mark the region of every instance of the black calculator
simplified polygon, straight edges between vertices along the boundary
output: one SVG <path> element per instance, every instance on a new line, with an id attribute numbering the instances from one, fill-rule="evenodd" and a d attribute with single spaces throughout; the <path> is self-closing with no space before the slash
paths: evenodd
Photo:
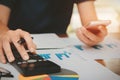
<path id="1" fill-rule="evenodd" d="M 14 67 L 24 76 L 33 76 L 43 74 L 47 74 L 56 73 L 61 71 L 61 67 L 57 64 L 51 61 L 47 60 L 46 60 L 40 56 L 36 54 L 34 54 L 30 52 L 28 52 L 29 58 L 29 60 L 23 60 L 19 53 L 13 44 L 11 44 L 12 51 L 15 58 L 15 61 L 11 62 L 10 64 L 14 66 L 12 67 Z"/>

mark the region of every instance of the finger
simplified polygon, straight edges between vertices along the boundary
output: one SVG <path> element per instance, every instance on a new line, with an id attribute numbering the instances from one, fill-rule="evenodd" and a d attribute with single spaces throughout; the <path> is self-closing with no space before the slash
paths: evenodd
<path id="1" fill-rule="evenodd" d="M 30 37 L 24 37 L 25 40 L 28 48 L 31 52 L 35 52 L 36 48 L 36 46 L 33 42 L 32 38 Z"/>
<path id="2" fill-rule="evenodd" d="M 84 35 L 89 39 L 94 42 L 98 42 L 102 40 L 101 39 L 98 35 L 97 37 L 97 34 L 94 34 L 86 29 L 87 28 L 82 27 L 81 30 Z"/>
<path id="3" fill-rule="evenodd" d="M 4 63 L 5 65 L 6 61 L 3 51 L 1 46 L 0 48 L 0 62 Z"/>
<path id="4" fill-rule="evenodd" d="M 93 42 L 85 36 L 83 34 L 80 28 L 79 31 L 78 29 L 76 33 L 78 37 L 82 42 L 83 42 L 88 45 L 91 46 L 92 43 L 93 45 Z"/>
<path id="5" fill-rule="evenodd" d="M 14 45 L 18 51 L 20 55 L 24 60 L 28 60 L 29 58 L 29 57 L 25 49 L 23 48 L 25 47 L 17 42 L 20 40 L 20 36 L 18 32 L 22 31 L 18 29 L 19 30 L 15 30 L 18 31 L 16 33 L 18 34 L 12 36 L 13 37 L 14 36 L 14 40 L 13 38 L 11 40 Z"/>
<path id="6" fill-rule="evenodd" d="M 12 41 L 18 51 L 20 55 L 24 60 L 28 60 L 29 58 L 29 57 L 23 45 L 19 44 L 18 41 L 20 40 L 20 36 L 18 34 L 15 38 L 14 36 L 14 40 L 12 37 Z"/>
<path id="7" fill-rule="evenodd" d="M 34 44 L 30 34 L 28 32 L 22 31 L 21 34 L 21 38 L 22 36 L 25 40 L 28 48 L 31 52 L 35 52 L 36 48 L 36 45 Z M 23 33 L 24 33 L 24 34 L 23 35 Z"/>
<path id="8" fill-rule="evenodd" d="M 29 56 L 26 51 L 23 45 L 19 44 L 17 40 L 16 42 L 14 41 L 13 43 L 21 56 L 24 60 L 28 60 L 29 58 Z"/>
<path id="9" fill-rule="evenodd" d="M 10 45 L 8 41 L 4 41 L 3 44 L 3 49 L 7 58 L 9 62 L 13 62 L 15 59 L 11 50 L 11 49 Z"/>
<path id="10" fill-rule="evenodd" d="M 100 33 L 99 36 L 104 37 L 108 34 L 107 29 L 105 26 L 99 26 Z"/>

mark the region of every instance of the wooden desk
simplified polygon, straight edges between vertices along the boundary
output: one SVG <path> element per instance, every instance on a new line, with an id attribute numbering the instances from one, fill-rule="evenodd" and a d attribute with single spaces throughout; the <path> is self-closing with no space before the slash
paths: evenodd
<path id="1" fill-rule="evenodd" d="M 115 73 L 119 75 L 120 75 L 120 58 L 114 58 L 114 59 L 100 60 L 95 60 L 104 66 L 108 68 Z M 120 40 L 120 33 L 110 33 L 109 32 L 108 37 L 112 37 Z"/>

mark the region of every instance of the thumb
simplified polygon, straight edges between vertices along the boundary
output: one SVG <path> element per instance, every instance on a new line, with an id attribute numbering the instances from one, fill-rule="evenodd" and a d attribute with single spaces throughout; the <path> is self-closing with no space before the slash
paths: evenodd
<path id="1" fill-rule="evenodd" d="M 106 36 L 107 34 L 107 30 L 106 26 L 99 26 L 98 28 L 100 31 L 102 35 Z"/>

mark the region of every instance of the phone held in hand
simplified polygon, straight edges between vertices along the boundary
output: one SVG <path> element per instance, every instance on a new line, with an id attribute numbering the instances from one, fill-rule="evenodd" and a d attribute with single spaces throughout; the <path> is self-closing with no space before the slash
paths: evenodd
<path id="1" fill-rule="evenodd" d="M 112 22 L 109 20 L 99 20 L 97 21 L 92 21 L 86 25 L 84 27 L 91 32 L 95 34 L 99 33 L 100 32 L 99 27 L 102 26 L 106 27 Z"/>
<path id="2" fill-rule="evenodd" d="M 87 28 L 94 27 L 103 26 L 107 26 L 112 22 L 109 20 L 100 20 L 96 21 L 92 21 L 86 25 L 84 26 Z"/>

